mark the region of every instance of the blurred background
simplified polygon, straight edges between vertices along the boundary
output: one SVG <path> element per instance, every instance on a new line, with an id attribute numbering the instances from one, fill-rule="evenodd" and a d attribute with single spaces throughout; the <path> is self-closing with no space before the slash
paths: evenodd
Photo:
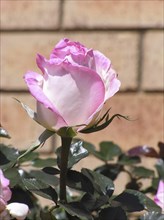
<path id="1" fill-rule="evenodd" d="M 163 32 L 164 22 L 164 0 L 20 0 L 1 0 L 1 110 L 1 122 L 4 128 L 7 129 L 12 139 L 3 141 L 8 144 L 12 144 L 19 149 L 26 149 L 39 135 L 44 129 L 29 118 L 25 112 L 21 107 L 13 98 L 14 97 L 22 101 L 33 109 L 35 109 L 35 101 L 29 93 L 23 79 L 23 75 L 29 70 L 40 71 L 37 67 L 35 62 L 36 54 L 39 53 L 48 58 L 51 51 L 58 41 L 63 37 L 80 42 L 89 48 L 97 49 L 103 53 L 112 60 L 113 67 L 117 72 L 122 84 L 120 92 L 110 99 L 105 108 L 112 107 L 111 111 L 111 115 L 117 113 L 130 116 L 134 120 L 130 121 L 115 119 L 109 127 L 100 132 L 87 135 L 79 135 L 82 139 L 95 143 L 97 146 L 100 141 L 109 140 L 114 142 L 125 150 L 138 145 L 145 145 L 156 147 L 158 142 L 164 140 L 164 112 L 163 114 L 164 100 L 163 92 L 164 84 L 164 36 Z M 58 140 L 55 137 L 47 142 L 41 151 L 44 154 L 50 155 L 53 150 L 54 146 L 58 146 Z M 93 161 L 90 167 L 95 165 Z"/>

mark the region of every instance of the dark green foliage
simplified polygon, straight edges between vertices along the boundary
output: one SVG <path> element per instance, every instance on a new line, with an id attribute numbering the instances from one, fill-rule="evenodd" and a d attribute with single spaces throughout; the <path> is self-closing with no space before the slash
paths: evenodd
<path id="1" fill-rule="evenodd" d="M 164 163 L 162 158 L 163 154 L 163 144 L 159 142 L 159 153 L 149 147 L 147 151 L 141 146 L 133 148 L 127 152 L 123 152 L 119 146 L 112 142 L 106 141 L 101 142 L 98 151 L 93 144 L 79 140 L 74 140 L 71 145 L 67 170 L 66 186 L 70 188 L 67 193 L 68 202 L 60 201 L 59 196 L 60 164 L 61 158 L 61 148 L 58 148 L 56 152 L 52 154 L 52 158 L 41 158 L 39 153 L 35 151 L 38 148 L 45 142 L 45 140 L 53 134 L 52 132 L 45 130 L 36 142 L 31 148 L 26 151 L 19 151 L 11 146 L 0 145 L 0 168 L 3 169 L 4 174 L 10 181 L 10 186 L 13 194 L 10 202 L 24 202 L 31 208 L 27 220 L 97 220 L 127 220 L 127 212 L 133 212 L 145 210 L 149 213 L 140 219 L 144 220 L 157 218 L 157 220 L 162 220 L 163 216 L 159 207 L 142 192 L 156 193 L 159 180 L 163 178 L 164 168 Z M 78 171 L 72 169 L 78 162 L 89 155 L 89 153 L 104 163 L 98 167 L 94 171 L 86 168 Z M 118 195 L 114 195 L 114 185 L 113 180 L 115 180 L 121 172 L 126 172 L 129 176 L 129 180 L 126 186 L 126 190 Z M 152 170 L 140 165 L 141 160 L 141 156 L 151 157 L 155 157 L 159 160 L 155 168 L 157 169 L 158 175 Z M 52 201 L 53 207 L 50 208 L 46 207 L 44 208 L 39 205 L 36 194 Z M 146 178 L 151 179 L 151 184 L 145 189 L 142 188 L 142 180 Z M 28 164 L 32 167 L 27 171 L 23 166 Z"/>

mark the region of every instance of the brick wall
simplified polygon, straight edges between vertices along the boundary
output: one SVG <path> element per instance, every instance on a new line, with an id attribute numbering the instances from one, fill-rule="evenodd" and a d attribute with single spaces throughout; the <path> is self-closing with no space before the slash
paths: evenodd
<path id="1" fill-rule="evenodd" d="M 121 91 L 108 102 L 106 108 L 112 107 L 111 114 L 118 113 L 128 115 L 135 120 L 130 122 L 116 119 L 108 128 L 98 133 L 87 135 L 79 135 L 85 139 L 97 143 L 103 140 L 111 140 L 119 144 L 126 149 L 133 146 L 141 144 L 147 144 L 151 146 L 155 146 L 159 140 L 163 141 L 163 94 L 162 92 L 164 87 L 163 83 L 164 36 L 163 32 L 164 20 L 164 1 L 160 0 L 1 0 L 1 105 L 1 120 L 3 125 L 9 132 L 12 137 L 7 143 L 12 143 L 19 148 L 26 148 L 41 132 L 44 129 L 31 120 L 13 98 L 15 97 L 35 109 L 35 102 L 28 92 L 25 84 L 22 78 L 23 74 L 29 69 L 38 71 L 35 62 L 35 57 L 37 52 L 48 57 L 50 52 L 53 47 L 61 38 L 66 37 L 79 41 L 85 45 L 99 50 L 111 59 L 122 83 Z M 54 139 L 48 141 L 42 151 L 50 153 L 56 140 Z"/>

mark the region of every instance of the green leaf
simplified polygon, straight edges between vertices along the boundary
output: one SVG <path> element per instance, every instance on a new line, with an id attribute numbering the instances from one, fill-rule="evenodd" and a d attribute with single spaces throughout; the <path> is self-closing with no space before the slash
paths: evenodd
<path id="1" fill-rule="evenodd" d="M 36 141 L 37 142 L 35 142 L 30 146 L 28 150 L 19 156 L 18 159 L 19 160 L 26 156 L 28 154 L 29 154 L 43 145 L 47 139 L 53 135 L 54 135 L 55 132 L 54 131 L 50 131 L 46 129 L 39 137 Z"/>
<path id="2" fill-rule="evenodd" d="M 101 210 L 99 216 L 99 220 L 127 220 L 127 217 L 125 212 L 124 211 L 121 207 L 107 207 L 109 208 L 105 208 Z"/>
<path id="3" fill-rule="evenodd" d="M 122 152 L 119 146 L 115 144 L 112 142 L 105 141 L 100 143 L 100 151 L 96 151 L 96 149 L 93 144 L 84 141 L 83 144 L 83 146 L 87 149 L 89 153 L 93 154 L 93 155 L 101 160 L 106 162 L 110 160 L 113 160 L 114 157 L 119 156 Z"/>
<path id="4" fill-rule="evenodd" d="M 113 207 L 120 207 L 124 210 L 128 212 L 133 212 L 140 211 L 144 210 L 144 205 L 141 203 L 139 198 L 138 197 L 137 193 L 138 191 L 133 190 L 133 191 L 131 190 L 132 193 L 128 192 L 127 191 L 126 189 L 125 191 L 114 198 L 111 203 Z"/>
<path id="5" fill-rule="evenodd" d="M 4 169 L 7 169 L 8 167 L 12 167 L 16 161 L 19 156 L 19 151 L 11 146 L 10 147 L 3 144 L 0 144 L 0 167 Z"/>
<path id="6" fill-rule="evenodd" d="M 73 202 L 65 204 L 64 204 L 60 202 L 59 205 L 67 211 L 65 212 L 67 212 L 72 216 L 76 216 L 80 218 L 82 220 L 93 220 L 93 218 L 91 214 L 84 208 L 80 202 Z"/>
<path id="7" fill-rule="evenodd" d="M 84 175 L 84 174 L 77 171 L 72 170 L 68 170 L 67 175 L 67 185 L 71 188 L 78 190 L 80 190 L 85 192 L 92 193 L 90 194 L 94 193 L 94 191 L 93 186 L 91 182 L 88 178 L 88 177 Z"/>
<path id="8" fill-rule="evenodd" d="M 93 211 L 99 209 L 99 208 L 107 203 L 109 199 L 108 196 L 102 195 L 103 196 L 99 196 L 97 197 L 89 193 L 85 193 L 80 202 L 82 203 L 86 210 L 91 211 Z"/>
<path id="9" fill-rule="evenodd" d="M 42 171 L 38 170 L 32 170 L 30 173 L 31 176 L 37 179 L 42 181 L 43 182 L 56 187 L 58 185 L 59 181 L 59 179 L 55 176 L 53 176 Z"/>
<path id="10" fill-rule="evenodd" d="M 160 159 L 159 158 L 155 166 L 157 170 L 159 177 L 159 178 L 164 180 L 164 160 Z"/>
<path id="11" fill-rule="evenodd" d="M 136 164 L 141 162 L 141 161 L 140 157 L 136 156 L 130 156 L 123 154 L 122 153 L 119 157 L 118 162 L 119 164 L 124 165 L 131 165 Z"/>
<path id="12" fill-rule="evenodd" d="M 141 178 L 149 178 L 154 176 L 154 171 L 141 166 L 135 166 L 137 167 L 133 167 L 132 171 L 133 175 L 138 177 Z"/>
<path id="13" fill-rule="evenodd" d="M 113 205 L 120 206 L 126 211 L 130 212 L 146 210 L 148 211 L 161 212 L 161 208 L 158 206 L 157 206 L 155 202 L 149 198 L 144 194 L 138 191 L 129 189 L 127 190 L 126 190 L 122 193 L 116 197 L 112 200 Z M 113 203 L 116 201 L 118 203 Z"/>
<path id="14" fill-rule="evenodd" d="M 118 145 L 117 145 L 112 142 L 106 142 L 108 141 L 104 142 L 106 141 L 100 143 L 100 151 L 96 151 L 95 150 L 94 155 L 97 157 L 102 160 L 106 162 L 110 160 L 113 160 L 114 158 L 114 157 L 118 156 L 122 153 L 121 150 Z"/>
<path id="15" fill-rule="evenodd" d="M 39 157 L 39 153 L 37 152 L 29 152 L 31 153 L 27 154 L 19 160 L 19 163 L 23 163 L 28 161 L 32 161 Z M 18 152 L 21 154 L 19 155 L 22 155 L 27 151 L 26 150 Z"/>
<path id="16" fill-rule="evenodd" d="M 111 180 L 115 180 L 120 172 L 123 170 L 123 166 L 118 164 L 106 164 L 102 166 L 96 168 L 95 171 L 102 174 L 103 175 L 111 179 Z"/>
<path id="17" fill-rule="evenodd" d="M 9 179 L 10 181 L 10 187 L 12 188 L 20 182 L 21 180 L 19 173 L 17 168 L 11 168 L 7 169 L 4 173 L 5 177 Z"/>
<path id="18" fill-rule="evenodd" d="M 159 182 L 160 179 L 158 178 L 152 178 L 152 184 L 151 184 L 153 188 L 153 189 L 157 190 Z"/>
<path id="19" fill-rule="evenodd" d="M 7 131 L 0 125 L 0 137 L 6 138 L 10 139 L 11 138 Z"/>
<path id="20" fill-rule="evenodd" d="M 41 168 L 47 166 L 55 166 L 57 164 L 57 160 L 55 158 L 51 158 L 45 159 L 38 158 L 34 160 L 33 159 L 32 165 L 35 167 Z"/>
<path id="21" fill-rule="evenodd" d="M 162 142 L 158 142 L 159 153 L 159 157 L 163 159 L 164 161 L 164 143 Z"/>
<path id="22" fill-rule="evenodd" d="M 52 216 L 56 217 L 55 218 L 55 220 L 68 220 L 67 215 L 66 217 L 66 213 L 63 208 L 59 206 L 58 209 L 56 206 L 55 209 L 54 208 L 51 212 Z M 44 218 L 43 220 L 45 220 Z"/>
<path id="23" fill-rule="evenodd" d="M 85 149 L 88 149 L 86 150 L 90 153 L 94 153 L 96 150 L 95 146 L 91 143 L 89 142 L 83 141 L 83 145 Z"/>
<path id="24" fill-rule="evenodd" d="M 45 167 L 42 169 L 43 171 L 44 172 L 51 175 L 55 175 L 60 174 L 60 170 L 56 168 L 52 167 Z"/>
<path id="25" fill-rule="evenodd" d="M 38 180 L 35 178 L 31 178 L 27 179 L 28 178 L 24 179 L 23 178 L 23 182 L 27 190 L 31 191 L 36 194 L 50 200 L 54 201 L 55 203 L 57 202 L 57 198 L 58 198 L 57 194 L 54 188 L 53 188 L 47 184 L 41 181 L 42 180 Z"/>
<path id="26" fill-rule="evenodd" d="M 83 143 L 84 142 L 80 141 L 78 142 L 77 142 L 73 144 L 71 144 L 69 156 L 68 161 L 68 168 L 72 168 L 71 167 L 82 159 L 88 156 L 88 151 L 83 147 Z"/>
<path id="27" fill-rule="evenodd" d="M 49 212 L 51 211 L 48 210 L 44 211 L 46 210 L 41 210 L 40 215 L 41 220 L 58 220 L 54 217 L 56 216 L 53 216 L 53 214 Z M 60 220 L 60 218 L 58 219 Z"/>
<path id="28" fill-rule="evenodd" d="M 78 142 L 71 144 L 70 150 L 69 152 L 68 163 L 67 168 L 69 169 L 78 162 L 82 159 L 88 156 L 88 151 L 83 147 L 83 143 L 82 141 L 78 141 Z M 58 161 L 58 165 L 60 168 L 61 152 L 61 147 L 59 147 L 56 152 L 58 156 L 57 161 Z"/>
<path id="29" fill-rule="evenodd" d="M 108 195 L 110 197 L 113 193 L 114 189 L 114 185 L 111 179 L 108 178 L 101 174 L 94 171 L 88 170 L 90 169 L 84 169 L 83 167 L 82 172 L 83 174 L 89 178 L 93 185 L 95 190 L 101 195 Z"/>
<path id="30" fill-rule="evenodd" d="M 44 219 L 49 220 L 57 220 L 48 210 L 47 212 L 42 210 L 41 209 L 40 216 L 41 220 L 46 220 Z"/>

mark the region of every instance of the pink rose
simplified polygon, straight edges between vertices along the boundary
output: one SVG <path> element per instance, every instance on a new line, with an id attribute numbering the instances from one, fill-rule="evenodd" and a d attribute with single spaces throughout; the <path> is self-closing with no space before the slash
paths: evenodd
<path id="1" fill-rule="evenodd" d="M 11 198 L 11 194 L 12 194 L 10 189 L 9 186 L 9 181 L 8 179 L 4 177 L 2 170 L 0 168 L 0 201 L 1 207 L 3 206 L 4 208 L 7 203 L 7 200 L 8 202 Z"/>
<path id="2" fill-rule="evenodd" d="M 117 78 L 117 75 L 111 65 L 111 61 L 98 51 L 87 48 L 77 42 L 73 42 L 67 39 L 62 39 L 56 46 L 51 53 L 49 61 L 39 54 L 37 57 L 37 64 L 43 73 L 42 75 L 35 72 L 29 71 L 25 74 L 24 78 L 31 93 L 37 101 L 36 121 L 48 129 L 54 131 L 56 131 L 63 127 L 78 127 L 74 129 L 79 131 L 86 127 L 88 124 L 93 123 L 101 109 L 103 108 L 104 103 L 118 91 L 120 86 L 120 82 Z"/>
<path id="3" fill-rule="evenodd" d="M 163 212 L 164 210 L 164 181 L 162 180 L 160 180 L 159 183 L 157 192 L 154 198 L 155 203 L 162 208 Z"/>
<path id="4" fill-rule="evenodd" d="M 29 211 L 29 209 L 27 205 L 26 204 L 18 203 L 13 203 L 7 204 L 7 203 L 11 198 L 12 193 L 9 187 L 9 185 L 10 181 L 6 178 L 5 178 L 1 169 L 0 170 L 0 219 L 9 220 L 10 218 L 11 220 L 10 215 L 18 220 L 24 220 L 26 217 Z"/>

